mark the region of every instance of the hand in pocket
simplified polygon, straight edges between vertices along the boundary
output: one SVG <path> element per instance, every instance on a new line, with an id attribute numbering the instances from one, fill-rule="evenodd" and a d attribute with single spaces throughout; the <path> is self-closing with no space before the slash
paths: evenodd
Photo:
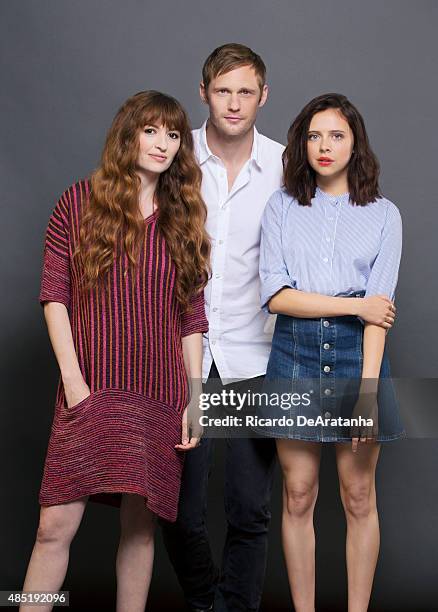
<path id="1" fill-rule="evenodd" d="M 69 408 L 73 407 L 81 402 L 85 399 L 90 395 L 90 389 L 86 382 L 82 379 L 73 383 L 64 383 L 64 389 L 67 406 Z"/>

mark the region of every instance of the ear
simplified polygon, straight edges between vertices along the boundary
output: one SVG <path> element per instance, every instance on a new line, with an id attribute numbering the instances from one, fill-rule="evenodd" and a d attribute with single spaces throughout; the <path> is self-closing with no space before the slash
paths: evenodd
<path id="1" fill-rule="evenodd" d="M 267 99 L 269 90 L 268 86 L 265 84 L 263 87 L 260 100 L 258 106 L 260 107 L 264 106 L 265 103 Z"/>
<path id="2" fill-rule="evenodd" d="M 199 91 L 200 97 L 202 101 L 204 104 L 208 104 L 208 99 L 206 90 L 205 86 L 203 82 L 201 82 L 199 87 Z"/>

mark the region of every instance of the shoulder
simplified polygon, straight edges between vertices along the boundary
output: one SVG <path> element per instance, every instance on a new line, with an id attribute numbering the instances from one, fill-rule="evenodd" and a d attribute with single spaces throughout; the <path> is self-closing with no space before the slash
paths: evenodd
<path id="1" fill-rule="evenodd" d="M 394 202 L 383 196 L 377 198 L 375 204 L 381 209 L 383 216 L 384 214 L 385 223 L 401 223 L 401 215 L 399 209 Z"/>
<path id="2" fill-rule="evenodd" d="M 263 155 L 277 157 L 281 163 L 281 157 L 285 148 L 283 144 L 269 138 L 263 134 L 258 132 L 258 141 Z"/>
<path id="3" fill-rule="evenodd" d="M 298 205 L 297 201 L 289 194 L 283 186 L 272 193 L 267 202 L 265 210 L 265 216 L 279 216 L 290 209 Z"/>
<path id="4" fill-rule="evenodd" d="M 81 210 L 83 205 L 88 201 L 90 190 L 90 183 L 88 178 L 81 179 L 71 185 L 62 193 L 57 202 L 52 214 L 56 218 L 57 218 L 65 224 L 68 224 L 70 220 L 73 216 L 77 216 L 77 213 Z"/>
<path id="5" fill-rule="evenodd" d="M 191 131 L 193 142 L 193 146 L 195 157 L 196 157 L 198 161 L 200 157 L 200 149 L 201 135 L 202 127 L 196 129 L 194 129 Z"/>

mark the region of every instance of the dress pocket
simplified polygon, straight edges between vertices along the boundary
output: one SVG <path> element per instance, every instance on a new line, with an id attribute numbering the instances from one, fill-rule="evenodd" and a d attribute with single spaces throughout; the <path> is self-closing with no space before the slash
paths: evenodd
<path id="1" fill-rule="evenodd" d="M 84 398 L 79 402 L 70 407 L 69 408 L 66 401 L 65 403 L 65 409 L 66 413 L 75 411 L 83 407 L 89 400 L 93 394 L 90 391 L 89 395 Z"/>

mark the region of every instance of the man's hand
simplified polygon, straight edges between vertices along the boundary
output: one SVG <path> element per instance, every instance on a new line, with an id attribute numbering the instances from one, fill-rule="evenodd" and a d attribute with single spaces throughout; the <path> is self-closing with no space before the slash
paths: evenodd
<path id="1" fill-rule="evenodd" d="M 364 443 L 375 443 L 378 435 L 378 414 L 377 391 L 365 392 L 362 390 L 351 415 L 352 419 L 359 419 L 360 416 L 363 419 L 372 419 L 373 423 L 372 426 L 360 425 L 352 425 L 350 429 L 350 433 L 352 440 L 352 451 L 356 453 L 359 442 Z"/>

